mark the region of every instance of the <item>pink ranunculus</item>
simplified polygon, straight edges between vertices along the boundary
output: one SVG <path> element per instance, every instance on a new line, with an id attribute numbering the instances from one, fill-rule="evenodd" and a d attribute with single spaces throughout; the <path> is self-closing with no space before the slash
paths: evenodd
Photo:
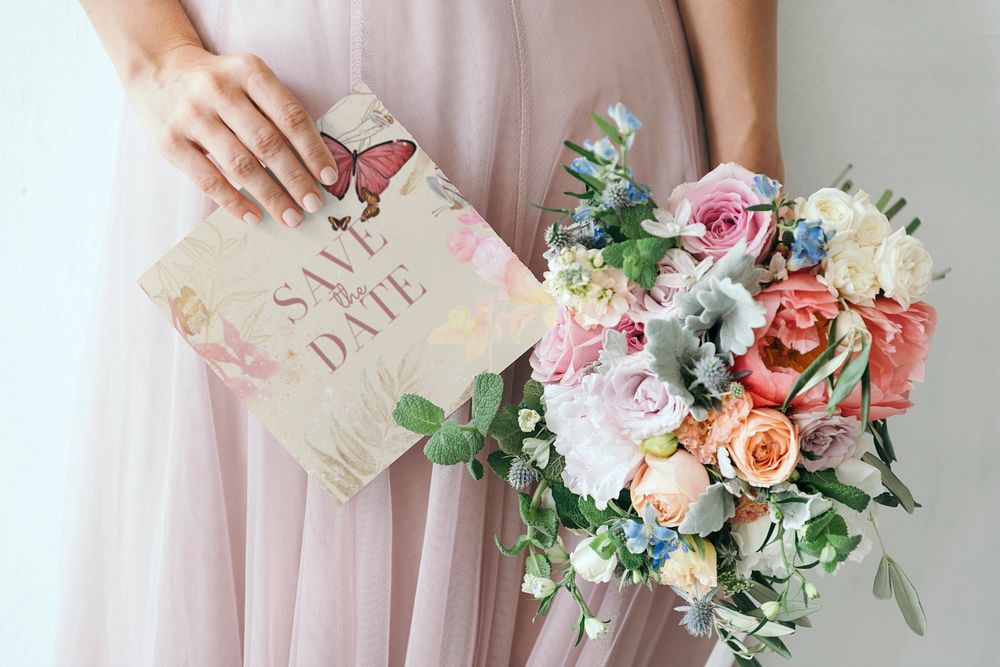
<path id="1" fill-rule="evenodd" d="M 769 211 L 744 211 L 745 207 L 769 203 L 755 188 L 753 182 L 754 174 L 736 163 L 722 163 L 697 182 L 681 184 L 674 189 L 667 203 L 668 211 L 676 214 L 682 201 L 688 200 L 692 206 L 691 222 L 704 224 L 707 230 L 703 236 L 682 236 L 682 246 L 698 259 L 707 257 L 720 258 L 741 240 L 746 240 L 748 253 L 760 259 L 767 253 L 775 232 L 774 215 Z"/>
<path id="2" fill-rule="evenodd" d="M 560 307 L 554 326 L 537 344 L 530 358 L 530 364 L 533 370 L 532 377 L 540 382 L 573 385 L 580 383 L 584 371 L 598 360 L 603 344 L 605 329 L 599 326 L 585 328 L 578 324 L 572 314 L 565 308 Z"/>
<path id="3" fill-rule="evenodd" d="M 909 394 L 914 382 L 923 381 L 925 361 L 931 338 L 936 325 L 936 312 L 933 307 L 924 302 L 913 303 L 907 310 L 890 298 L 878 297 L 873 307 L 853 306 L 861 316 L 872 337 L 870 357 L 871 387 L 871 400 L 870 419 L 880 419 L 905 412 L 911 405 Z M 859 416 L 861 411 L 860 386 L 839 405 L 844 415 Z"/>
<path id="4" fill-rule="evenodd" d="M 791 273 L 786 280 L 776 281 L 763 290 L 757 298 L 770 310 L 776 313 L 765 334 L 778 339 L 782 345 L 801 354 L 806 354 L 821 346 L 825 348 L 826 339 L 822 339 L 817 326 L 837 317 L 839 310 L 836 297 L 809 272 Z"/>
<path id="5" fill-rule="evenodd" d="M 515 259 L 514 253 L 499 237 L 489 236 L 482 239 L 476 247 L 471 260 L 477 275 L 485 281 L 498 285 L 504 285 L 506 275 L 509 262 Z"/>
<path id="6" fill-rule="evenodd" d="M 462 226 L 455 229 L 448 237 L 447 242 L 447 246 L 452 256 L 461 262 L 470 262 L 474 255 L 479 244 L 488 237 L 477 235 L 470 226 Z"/>
<path id="7" fill-rule="evenodd" d="M 613 328 L 622 333 L 625 337 L 629 354 L 642 350 L 645 346 L 646 341 L 644 331 L 644 326 L 642 322 L 637 322 L 627 315 L 624 315 L 617 325 Z"/>

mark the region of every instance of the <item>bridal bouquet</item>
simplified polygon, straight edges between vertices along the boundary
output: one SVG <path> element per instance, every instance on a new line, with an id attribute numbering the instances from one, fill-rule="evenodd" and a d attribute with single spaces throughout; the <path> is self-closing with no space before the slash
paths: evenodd
<path id="1" fill-rule="evenodd" d="M 919 505 L 891 468 L 897 457 L 886 420 L 909 409 L 912 383 L 923 379 L 924 361 L 935 324 L 935 310 L 922 301 L 934 276 L 930 256 L 914 234 L 920 220 L 894 230 L 890 221 L 905 202 L 886 193 L 876 201 L 847 183 L 792 201 L 777 182 L 732 163 L 720 165 L 697 182 L 680 185 L 660 204 L 627 166 L 640 121 L 620 103 L 594 119 L 605 137 L 567 146 L 578 155 L 566 169 L 582 186 L 574 209 L 549 209 L 569 218 L 547 227 L 545 286 L 558 308 L 553 328 L 537 345 L 531 357 L 532 375 L 518 404 L 502 405 L 503 381 L 493 373 L 474 378 L 470 423 L 447 419 L 442 409 L 414 394 L 403 396 L 392 413 L 399 426 L 429 437 L 424 452 L 437 464 L 466 464 L 477 480 L 485 471 L 477 456 L 489 436 L 498 446 L 487 458 L 490 469 L 516 489 L 524 531 L 509 545 L 496 541 L 504 555 L 525 555 L 523 591 L 537 598 L 543 615 L 562 590 L 580 606 L 576 637 L 599 638 L 610 621 L 592 614 L 577 581 L 670 587 L 684 599 L 680 623 L 695 637 L 716 633 L 742 664 L 756 664 L 755 655 L 766 650 L 789 656 L 781 637 L 807 626 L 821 596 L 813 572 L 834 573 L 848 561 L 862 561 L 876 543 L 881 553 L 874 584 L 875 597 L 894 597 L 910 629 L 922 635 L 926 621 L 915 589 L 878 535 L 876 505 L 913 512 Z"/>

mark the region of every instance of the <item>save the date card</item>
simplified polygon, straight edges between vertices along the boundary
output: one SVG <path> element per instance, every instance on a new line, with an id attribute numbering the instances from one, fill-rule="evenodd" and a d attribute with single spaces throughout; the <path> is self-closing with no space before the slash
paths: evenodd
<path id="1" fill-rule="evenodd" d="M 220 210 L 208 217 L 140 279 L 141 286 L 189 344 L 331 497 L 343 503 L 417 441 L 416 436 L 396 426 L 390 412 L 403 393 L 419 393 L 451 412 L 468 399 L 475 374 L 505 369 L 544 334 L 551 304 L 539 283 L 369 89 L 360 87 L 339 102 L 317 123 L 339 167 L 339 181 L 328 189 L 322 209 L 291 230 L 267 216 L 254 228 Z"/>

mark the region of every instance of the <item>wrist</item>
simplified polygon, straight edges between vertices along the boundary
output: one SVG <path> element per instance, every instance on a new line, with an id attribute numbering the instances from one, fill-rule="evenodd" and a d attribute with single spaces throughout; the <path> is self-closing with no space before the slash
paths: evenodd
<path id="1" fill-rule="evenodd" d="M 203 55 L 208 53 L 197 37 L 181 35 L 158 41 L 155 45 L 139 46 L 133 52 L 128 54 L 120 70 L 120 77 L 127 92 L 152 81 L 158 81 L 164 78 L 164 72 L 169 70 L 180 60 L 190 58 L 192 54 Z"/>

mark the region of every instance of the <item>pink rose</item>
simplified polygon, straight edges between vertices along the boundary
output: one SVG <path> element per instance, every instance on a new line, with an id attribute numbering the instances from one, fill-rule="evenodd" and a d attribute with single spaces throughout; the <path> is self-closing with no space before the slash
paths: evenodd
<path id="1" fill-rule="evenodd" d="M 686 516 L 689 507 L 709 485 L 710 481 L 705 467 L 690 454 L 683 450 L 678 450 L 668 458 L 662 458 L 651 455 L 646 455 L 634 477 L 630 487 L 630 494 L 633 506 L 641 513 L 644 505 L 650 502 L 657 512 L 659 523 L 668 527 L 675 527 L 681 524 Z"/>
<path id="2" fill-rule="evenodd" d="M 588 328 L 580 326 L 566 308 L 560 308 L 554 326 L 535 347 L 530 358 L 530 364 L 533 370 L 532 377 L 536 380 L 545 384 L 556 383 L 573 386 L 581 381 L 584 370 L 597 361 L 602 348 L 605 329 L 599 326 Z"/>
<path id="3" fill-rule="evenodd" d="M 697 182 L 681 184 L 674 189 L 667 203 L 669 212 L 676 214 L 683 200 L 688 200 L 692 208 L 690 223 L 702 223 L 707 230 L 703 236 L 685 236 L 681 238 L 682 246 L 698 259 L 707 257 L 720 258 L 741 240 L 747 240 L 747 253 L 761 259 L 768 251 L 775 232 L 774 215 L 769 211 L 744 211 L 745 207 L 761 204 L 770 203 L 754 188 L 753 181 L 755 175 L 746 169 L 734 163 L 725 163 L 719 165 Z"/>
<path id="4" fill-rule="evenodd" d="M 791 419 L 799 429 L 799 441 L 802 454 L 801 465 L 807 470 L 814 472 L 818 470 L 837 467 L 844 461 L 854 455 L 861 435 L 861 426 L 858 418 L 839 415 L 827 416 L 825 411 L 794 414 Z"/>
<path id="5" fill-rule="evenodd" d="M 625 337 L 629 354 L 639 351 L 645 347 L 644 323 L 634 321 L 629 315 L 624 315 L 617 325 L 613 328 L 622 333 Z"/>
<path id="6" fill-rule="evenodd" d="M 622 358 L 609 370 L 598 376 L 594 386 L 607 410 L 613 417 L 623 438 L 638 443 L 649 437 L 671 432 L 678 427 L 689 411 L 688 407 L 681 399 L 670 394 L 665 383 L 650 369 L 651 357 L 643 353 L 637 353 Z"/>
<path id="7" fill-rule="evenodd" d="M 869 361 L 871 373 L 871 419 L 880 419 L 905 412 L 912 404 L 909 400 L 909 394 L 914 382 L 923 381 L 925 361 L 931 338 L 936 325 L 936 310 L 926 302 L 916 302 L 906 309 L 890 298 L 878 297 L 872 307 L 854 306 L 853 310 L 860 314 L 872 337 Z M 844 415 L 860 416 L 861 406 L 860 386 L 839 405 Z"/>
<path id="8" fill-rule="evenodd" d="M 488 282 L 499 285 L 503 285 L 505 280 L 509 263 L 516 258 L 510 248 L 497 236 L 487 236 L 482 239 L 476 247 L 471 260 L 479 277 Z"/>
<path id="9" fill-rule="evenodd" d="M 448 236 L 447 245 L 450 252 L 459 262 L 467 262 L 471 261 L 476 250 L 481 241 L 488 237 L 476 235 L 470 226 L 463 226 L 456 229 Z"/>

